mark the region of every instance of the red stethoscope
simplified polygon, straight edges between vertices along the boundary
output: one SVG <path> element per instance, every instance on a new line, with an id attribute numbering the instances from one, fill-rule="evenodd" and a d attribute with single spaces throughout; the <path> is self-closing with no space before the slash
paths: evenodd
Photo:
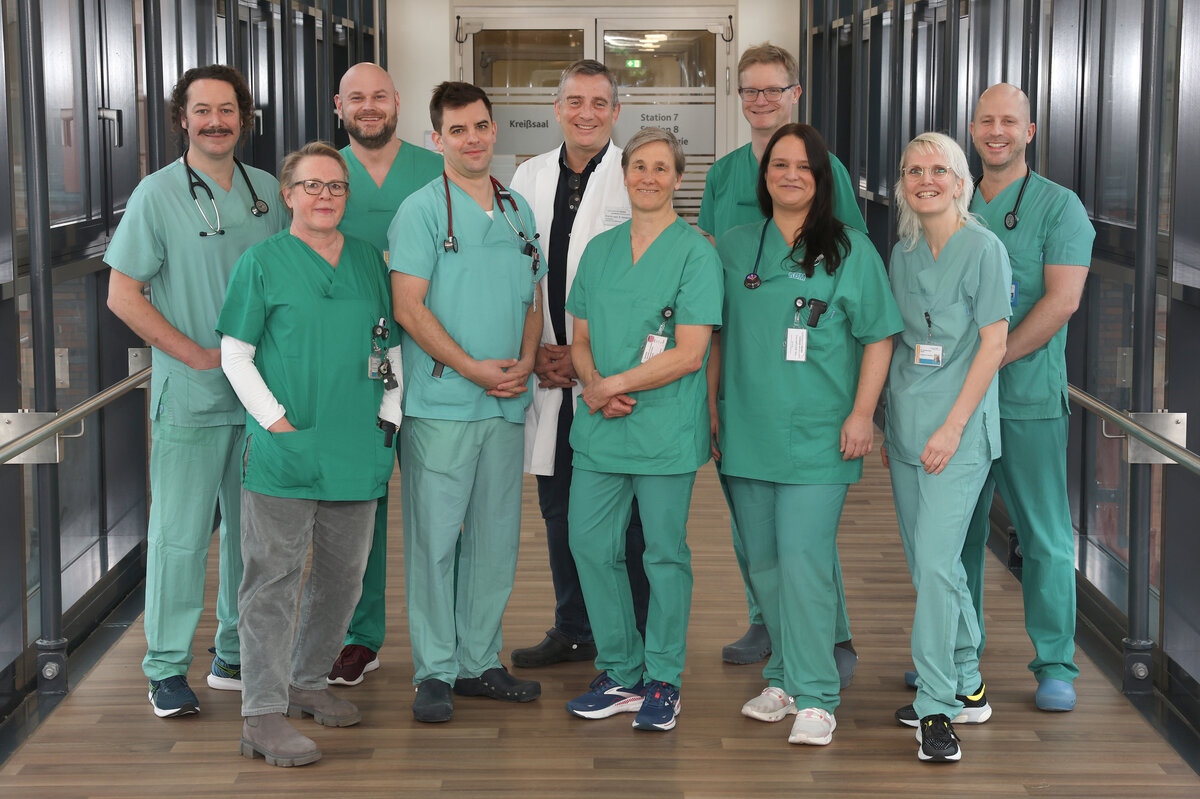
<path id="1" fill-rule="evenodd" d="M 496 204 L 506 222 L 515 235 L 519 237 L 522 243 L 522 253 L 532 258 L 532 270 L 536 274 L 540 260 L 540 254 L 534 242 L 541 235 L 536 233 L 533 237 L 529 237 L 518 207 L 510 191 L 492 176 L 490 179 L 496 200 Z M 442 173 L 446 199 L 448 222 L 448 235 L 443 244 L 444 251 L 457 253 L 459 249 L 458 241 L 453 232 L 453 223 L 452 206 L 447 175 Z M 517 216 L 520 226 L 520 230 L 513 224 L 504 207 L 505 199 L 509 202 Z"/>

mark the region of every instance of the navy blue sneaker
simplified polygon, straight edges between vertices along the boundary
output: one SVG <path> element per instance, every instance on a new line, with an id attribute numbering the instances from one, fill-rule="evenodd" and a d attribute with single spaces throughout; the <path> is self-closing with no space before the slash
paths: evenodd
<path id="1" fill-rule="evenodd" d="M 599 675 L 591 682 L 588 692 L 566 703 L 567 710 L 577 716 L 589 719 L 600 719 L 624 712 L 637 712 L 642 708 L 645 691 L 641 681 L 631 687 L 622 687 L 605 672 Z"/>
<path id="2" fill-rule="evenodd" d="M 161 718 L 181 716 L 198 713 L 199 709 L 199 704 L 196 696 L 189 686 L 184 675 L 174 675 L 161 680 L 150 680 L 149 699 L 153 707 L 155 715 Z"/>
<path id="3" fill-rule="evenodd" d="M 666 731 L 671 729 L 677 724 L 675 720 L 681 709 L 681 703 L 678 689 L 673 685 L 652 679 L 646 685 L 644 701 L 632 725 L 634 729 Z"/>
<path id="4" fill-rule="evenodd" d="M 210 688 L 218 690 L 242 691 L 242 684 L 240 673 L 240 664 L 231 664 L 216 655 L 215 648 L 208 649 L 214 656 L 210 672 L 207 676 L 207 683 Z"/>

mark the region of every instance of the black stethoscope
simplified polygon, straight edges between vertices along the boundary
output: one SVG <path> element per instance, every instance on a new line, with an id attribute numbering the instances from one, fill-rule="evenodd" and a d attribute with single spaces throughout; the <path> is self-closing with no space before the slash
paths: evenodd
<path id="1" fill-rule="evenodd" d="M 761 287 L 761 280 L 757 272 L 763 249 L 768 226 L 772 221 L 771 217 L 764 221 L 761 233 L 754 265 L 751 271 L 744 280 L 744 287 L 752 290 Z"/>
<path id="2" fill-rule="evenodd" d="M 1019 221 L 1018 212 L 1026 187 L 1032 174 L 1032 170 L 1028 169 L 1019 190 L 1018 196 L 1012 210 L 1005 214 L 1003 222 L 1006 229 L 1010 231 L 1015 229 Z M 977 191 L 983 178 L 982 174 L 974 183 L 974 187 Z"/>
<path id="3" fill-rule="evenodd" d="M 533 258 L 532 271 L 537 272 L 540 257 L 534 242 L 541 234 L 535 233 L 533 237 L 529 237 L 518 207 L 510 191 L 494 178 L 490 178 L 498 209 L 512 231 L 522 242 L 522 253 Z M 453 232 L 453 223 L 452 206 L 447 175 L 443 172 L 443 180 L 445 192 L 448 221 L 448 235 L 443 244 L 444 251 L 457 253 L 459 249 L 458 241 Z M 517 216 L 520 226 L 520 230 L 513 224 L 504 207 L 504 200 L 508 200 Z"/>
<path id="4" fill-rule="evenodd" d="M 189 193 L 210 231 L 200 231 L 198 236 L 205 237 L 215 235 L 224 235 L 226 230 L 222 227 L 218 208 L 212 191 L 189 164 L 185 153 L 182 160 L 186 168 L 189 182 Z M 234 162 L 241 174 L 248 188 L 253 202 L 250 211 L 254 217 L 263 217 L 269 210 L 269 205 L 257 195 L 244 167 L 238 159 L 234 158 Z M 197 187 L 202 189 L 209 197 L 215 217 L 216 225 L 214 226 L 200 204 L 196 192 Z"/>
<path id="5" fill-rule="evenodd" d="M 764 222 L 758 246 L 754 265 L 750 273 L 745 277 L 744 282 L 745 288 L 752 290 L 759 288 L 762 284 L 761 280 L 757 272 L 765 242 L 765 236 L 769 226 L 774 219 L 768 218 Z M 813 264 L 819 264 L 823 259 L 824 255 L 819 255 Z"/>

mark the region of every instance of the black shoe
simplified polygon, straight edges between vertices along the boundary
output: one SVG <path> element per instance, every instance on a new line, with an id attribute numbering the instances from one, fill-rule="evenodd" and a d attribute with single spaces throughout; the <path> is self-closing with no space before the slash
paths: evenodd
<path id="1" fill-rule="evenodd" d="M 769 634 L 763 624 L 751 624 L 745 634 L 737 641 L 724 647 L 722 653 L 722 660 L 728 663 L 740 665 L 745 665 L 759 662 L 768 658 L 772 653 L 772 645 Z"/>
<path id="2" fill-rule="evenodd" d="M 513 666 L 524 668 L 539 668 L 562 662 L 590 661 L 595 659 L 597 651 L 593 642 L 572 642 L 553 629 L 547 631 L 544 641 L 532 647 L 514 650 L 510 653 Z"/>
<path id="3" fill-rule="evenodd" d="M 451 687 L 447 682 L 432 678 L 422 682 L 417 686 L 415 699 L 412 706 L 412 710 L 414 717 L 417 721 L 430 723 L 445 722 L 451 720 L 453 713 L 453 702 L 451 694 Z"/>
<path id="4" fill-rule="evenodd" d="M 987 721 L 992 715 L 992 710 L 987 700 L 985 692 L 985 685 L 981 684 L 977 692 L 971 695 L 956 695 L 956 699 L 963 704 L 963 709 L 958 716 L 953 719 L 953 723 L 981 724 Z M 895 712 L 894 717 L 900 724 L 911 727 L 918 727 L 919 721 L 914 706 L 910 704 L 900 708 Z"/>
<path id="5" fill-rule="evenodd" d="M 523 703 L 532 701 L 540 696 L 541 687 L 539 682 L 530 680 L 520 680 L 514 677 L 503 667 L 495 667 L 486 671 L 478 677 L 468 678 L 460 677 L 455 681 L 454 692 L 463 696 L 482 696 L 502 701 Z"/>
<path id="6" fill-rule="evenodd" d="M 945 715 L 935 714 L 921 719 L 916 736 L 921 745 L 918 751 L 918 757 L 921 761 L 948 762 L 960 760 L 962 755 L 957 736 L 950 722 Z"/>

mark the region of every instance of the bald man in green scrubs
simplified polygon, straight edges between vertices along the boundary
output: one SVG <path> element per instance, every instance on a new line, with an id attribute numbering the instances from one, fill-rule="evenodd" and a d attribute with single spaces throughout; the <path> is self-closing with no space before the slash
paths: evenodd
<path id="1" fill-rule="evenodd" d="M 1036 174 L 1025 165 L 1025 149 L 1035 134 L 1028 97 L 1016 86 L 997 84 L 983 93 L 976 108 L 970 132 L 985 169 L 970 207 L 1005 244 L 1012 267 L 1012 318 L 999 383 L 1002 452 L 984 485 L 962 555 L 981 630 L 979 652 L 983 651 L 982 577 L 993 490 L 998 488 L 1015 527 L 1023 555 L 1022 583 L 1027 631 L 1037 653 L 1029 666 L 1040 684 L 1034 697 L 1038 708 L 1048 711 L 1070 711 L 1076 703 L 1073 682 L 1079 671 L 1074 663 L 1075 599 L 1074 534 L 1066 485 L 1066 452 L 1069 424 L 1065 357 L 1066 323 L 1079 304 L 1088 271 L 1095 232 L 1076 194 Z"/>
<path id="2" fill-rule="evenodd" d="M 352 142 L 340 151 L 347 163 L 350 186 L 345 213 L 339 227 L 342 233 L 370 243 L 388 256 L 387 230 L 401 203 L 412 193 L 440 175 L 444 165 L 441 155 L 395 137 L 399 97 L 389 73 L 373 63 L 361 63 L 350 68 L 342 78 L 334 106 Z M 379 668 L 378 653 L 384 641 L 388 494 L 378 499 L 371 550 L 363 578 L 362 594 L 345 637 L 343 648 L 327 679 L 330 684 L 358 685 L 366 673 Z"/>

